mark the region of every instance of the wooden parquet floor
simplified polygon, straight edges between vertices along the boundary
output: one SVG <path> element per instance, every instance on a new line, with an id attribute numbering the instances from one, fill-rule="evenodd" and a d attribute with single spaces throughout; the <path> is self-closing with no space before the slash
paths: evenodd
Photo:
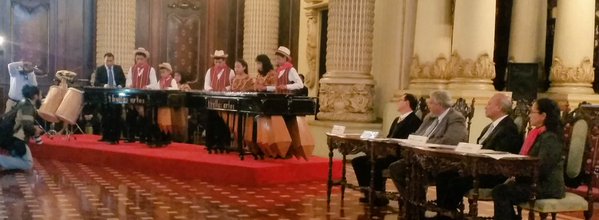
<path id="1" fill-rule="evenodd" d="M 0 193 L 0 219 L 168 219 L 369 219 L 369 209 L 358 202 L 359 192 L 347 190 L 344 204 L 340 203 L 340 191 L 335 189 L 330 208 L 326 207 L 326 184 L 322 182 L 310 182 L 298 184 L 279 185 L 249 188 L 235 185 L 216 185 L 200 180 L 182 180 L 163 174 L 156 173 L 151 170 L 137 171 L 107 166 L 101 167 L 59 162 L 55 160 L 37 160 L 32 172 L 2 172 L 0 179 L 2 189 Z M 392 203 L 389 207 L 372 210 L 372 219 L 397 219 L 397 203 Z M 492 203 L 484 202 L 480 205 L 482 214 L 492 213 Z M 573 215 L 558 215 L 559 219 L 581 219 Z M 350 166 L 348 166 L 349 181 L 356 183 Z M 389 184 L 389 189 L 395 188 Z"/>

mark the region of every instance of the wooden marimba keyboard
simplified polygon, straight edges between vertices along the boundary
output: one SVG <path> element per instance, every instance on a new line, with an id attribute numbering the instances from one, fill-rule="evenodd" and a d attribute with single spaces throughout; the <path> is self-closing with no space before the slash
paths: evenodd
<path id="1" fill-rule="evenodd" d="M 288 93 L 250 92 L 218 92 L 196 91 L 185 92 L 176 90 L 155 90 L 120 88 L 109 88 L 85 87 L 84 99 L 87 104 L 126 104 L 143 105 L 150 108 L 165 107 L 185 107 L 200 111 L 217 111 L 222 119 L 226 122 L 233 136 L 242 160 L 247 149 L 255 158 L 274 157 L 287 158 L 291 156 L 302 157 L 306 159 L 311 155 L 314 147 L 314 142 L 304 116 L 316 114 L 317 99 L 312 97 L 298 96 Z M 209 148 L 210 152 L 221 150 Z"/>

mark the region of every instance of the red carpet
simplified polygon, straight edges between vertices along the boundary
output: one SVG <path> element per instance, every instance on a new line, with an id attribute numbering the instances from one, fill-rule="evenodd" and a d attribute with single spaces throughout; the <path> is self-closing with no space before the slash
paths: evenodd
<path id="1" fill-rule="evenodd" d="M 56 137 L 52 140 L 46 138 L 43 145 L 32 145 L 31 149 L 35 159 L 53 159 L 62 161 L 88 164 L 93 165 L 128 168 L 145 172 L 163 173 L 181 178 L 199 179 L 214 183 L 247 185 L 251 186 L 312 181 L 321 181 L 326 182 L 328 174 L 328 158 L 311 157 L 309 161 L 293 159 L 282 160 L 276 159 L 254 160 L 252 156 L 246 156 L 245 160 L 241 161 L 237 153 L 221 154 L 209 154 L 203 146 L 187 144 L 174 143 L 164 148 L 150 148 L 139 143 L 129 144 L 109 145 L 103 142 L 98 142 L 99 136 L 89 135 L 76 135 L 77 140 L 66 141 L 63 137 Z M 341 177 L 341 161 L 334 161 L 334 177 Z"/>

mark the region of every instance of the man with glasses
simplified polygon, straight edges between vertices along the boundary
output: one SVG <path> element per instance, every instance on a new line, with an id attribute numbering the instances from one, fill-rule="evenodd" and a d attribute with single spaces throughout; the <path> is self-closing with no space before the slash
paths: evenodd
<path id="1" fill-rule="evenodd" d="M 416 131 L 422 122 L 414 112 L 418 104 L 418 102 L 415 96 L 411 94 L 404 94 L 397 103 L 397 107 L 400 114 L 393 122 L 388 133 L 387 138 L 392 138 L 405 139 L 412 133 Z M 389 202 L 385 195 L 385 191 L 386 178 L 384 178 L 382 174 L 383 170 L 388 168 L 389 164 L 399 160 L 400 152 L 398 151 L 395 155 L 391 155 L 384 157 L 377 158 L 375 163 L 374 178 L 374 185 L 375 195 L 373 204 L 377 206 L 386 206 Z M 361 156 L 356 158 L 352 159 L 352 165 L 354 170 L 360 187 L 365 188 L 369 187 L 370 183 L 370 171 L 371 165 L 369 156 Z M 368 191 L 364 191 L 364 198 L 360 198 L 360 202 L 364 203 L 368 203 L 369 201 Z"/>
<path id="2" fill-rule="evenodd" d="M 430 93 L 430 97 L 427 101 L 427 105 L 430 111 L 430 113 L 425 117 L 421 126 L 414 134 L 428 137 L 428 143 L 451 145 L 456 145 L 460 142 L 467 142 L 468 134 L 464 116 L 451 108 L 452 104 L 452 99 L 450 95 L 447 91 L 439 90 Z M 393 163 L 389 167 L 390 174 L 400 194 L 401 195 L 405 193 L 405 188 L 406 184 L 405 179 L 406 171 L 405 167 L 409 165 L 406 160 L 402 159 Z"/>

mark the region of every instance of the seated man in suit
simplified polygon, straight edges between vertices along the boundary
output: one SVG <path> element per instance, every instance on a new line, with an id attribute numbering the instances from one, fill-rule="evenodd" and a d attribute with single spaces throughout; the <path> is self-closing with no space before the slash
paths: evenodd
<path id="1" fill-rule="evenodd" d="M 485 116 L 493 121 L 483 129 L 476 143 L 483 145 L 482 149 L 489 149 L 497 151 L 502 151 L 517 154 L 520 150 L 524 138 L 518 132 L 517 127 L 513 121 L 508 115 L 511 111 L 512 103 L 511 99 L 507 96 L 503 94 L 496 94 L 490 98 L 485 110 Z M 441 207 L 451 210 L 456 210 L 463 199 L 463 196 L 473 187 L 472 183 L 473 179 L 470 177 L 463 177 L 454 171 L 447 171 L 439 174 L 436 179 L 437 204 Z M 507 178 L 500 175 L 494 176 L 481 176 L 479 179 L 479 187 L 484 188 L 492 188 L 497 185 L 503 183 Z"/>
<path id="2" fill-rule="evenodd" d="M 468 138 L 468 134 L 464 116 L 451 108 L 452 104 L 452 99 L 449 92 L 440 90 L 431 92 L 430 97 L 427 101 L 427 105 L 430 111 L 430 112 L 424 119 L 422 124 L 415 133 L 416 135 L 427 136 L 428 138 L 428 143 L 451 145 L 456 145 L 460 142 L 466 142 Z M 408 166 L 407 161 L 402 159 L 393 163 L 389 166 L 390 174 L 401 195 L 404 190 L 406 184 L 405 179 L 406 172 L 405 167 Z"/>
<path id="3" fill-rule="evenodd" d="M 396 138 L 405 139 L 419 127 L 422 122 L 416 115 L 414 111 L 417 106 L 418 102 L 415 96 L 411 94 L 404 94 L 398 102 L 398 110 L 401 115 L 394 120 L 390 128 L 387 138 Z M 375 163 L 374 184 L 374 189 L 377 191 L 374 204 L 378 206 L 386 206 L 389 201 L 384 195 L 386 178 L 383 177 L 382 172 L 383 170 L 388 168 L 389 164 L 398 160 L 400 155 L 399 152 L 394 156 L 390 156 L 377 158 Z M 363 188 L 369 187 L 370 183 L 370 169 L 371 165 L 369 156 L 360 156 L 352 160 L 352 165 L 354 170 L 360 187 Z M 367 203 L 369 198 L 368 193 L 364 192 L 366 197 L 360 198 L 360 202 Z"/>

